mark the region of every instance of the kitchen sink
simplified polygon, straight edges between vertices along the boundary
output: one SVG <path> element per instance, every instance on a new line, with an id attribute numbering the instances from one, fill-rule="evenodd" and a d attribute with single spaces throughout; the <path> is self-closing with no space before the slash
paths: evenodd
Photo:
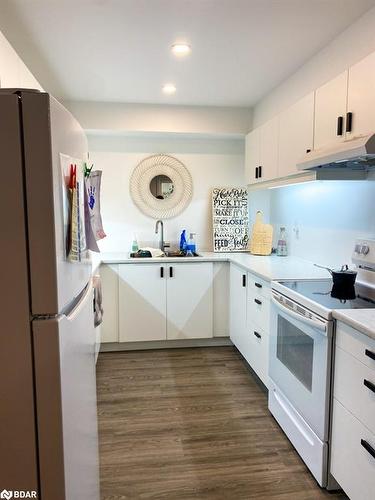
<path id="1" fill-rule="evenodd" d="M 187 256 L 186 254 L 179 251 L 166 251 L 163 256 L 157 257 L 155 257 L 155 259 L 166 258 L 177 258 L 196 257 L 200 257 L 200 255 L 196 253 L 193 253 L 193 256 Z M 130 254 L 131 259 L 132 258 L 151 258 L 151 253 L 147 251 L 139 251 Z"/>
<path id="2" fill-rule="evenodd" d="M 182 258 L 187 257 L 199 257 L 200 255 L 196 253 L 193 253 L 193 255 L 188 256 L 185 254 L 179 251 L 170 251 L 165 252 L 165 257 L 178 257 Z"/>

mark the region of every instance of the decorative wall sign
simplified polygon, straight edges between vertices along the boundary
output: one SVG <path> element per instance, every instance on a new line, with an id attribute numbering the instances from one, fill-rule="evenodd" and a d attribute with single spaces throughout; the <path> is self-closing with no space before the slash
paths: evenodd
<path id="1" fill-rule="evenodd" d="M 213 244 L 215 252 L 247 251 L 249 236 L 248 196 L 247 187 L 222 187 L 213 189 L 212 194 L 213 228 Z"/>

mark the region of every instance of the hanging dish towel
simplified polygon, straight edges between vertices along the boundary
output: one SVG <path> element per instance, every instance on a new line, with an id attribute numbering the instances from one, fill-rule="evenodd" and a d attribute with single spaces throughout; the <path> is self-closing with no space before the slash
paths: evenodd
<path id="1" fill-rule="evenodd" d="M 148 247 L 143 247 L 139 249 L 142 251 L 150 252 L 150 253 L 153 258 L 156 257 L 160 257 L 164 256 L 164 252 L 158 248 Z"/>
<path id="2" fill-rule="evenodd" d="M 100 206 L 100 199 L 101 181 L 102 171 L 97 170 L 90 172 L 89 176 L 85 178 L 85 217 L 86 239 L 87 248 L 95 252 L 100 252 L 97 241 L 106 237 L 103 227 Z"/>
<path id="3" fill-rule="evenodd" d="M 102 322 L 103 314 L 104 313 L 102 301 L 102 288 L 100 276 L 94 276 L 93 280 L 94 294 L 94 325 L 95 327 L 99 326 Z"/>

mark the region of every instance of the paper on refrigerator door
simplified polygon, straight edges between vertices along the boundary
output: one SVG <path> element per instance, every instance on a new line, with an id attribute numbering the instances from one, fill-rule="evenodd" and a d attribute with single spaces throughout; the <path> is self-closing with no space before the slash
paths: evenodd
<path id="1" fill-rule="evenodd" d="M 89 176 L 85 180 L 85 224 L 86 230 L 87 248 L 92 251 L 100 252 L 97 241 L 106 237 L 103 227 L 100 208 L 100 199 L 101 179 L 102 171 L 97 170 L 91 172 Z"/>

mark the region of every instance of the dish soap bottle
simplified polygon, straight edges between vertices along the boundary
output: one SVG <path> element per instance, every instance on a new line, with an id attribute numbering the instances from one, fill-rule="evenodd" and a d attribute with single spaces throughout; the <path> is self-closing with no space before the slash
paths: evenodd
<path id="1" fill-rule="evenodd" d="M 137 236 L 134 232 L 133 237 L 133 239 L 131 248 L 132 252 L 136 253 L 139 249 L 137 238 Z"/>
<path id="2" fill-rule="evenodd" d="M 190 233 L 190 235 L 189 239 L 187 243 L 187 255 L 192 256 L 196 253 L 196 245 L 194 237 L 196 233 Z"/>
<path id="3" fill-rule="evenodd" d="M 286 235 L 286 231 L 285 227 L 280 227 L 280 232 L 277 247 L 277 255 L 280 256 L 287 256 L 287 246 Z"/>
<path id="4" fill-rule="evenodd" d="M 181 234 L 180 239 L 180 252 L 186 252 L 187 247 L 186 236 L 186 230 L 184 229 Z"/>

